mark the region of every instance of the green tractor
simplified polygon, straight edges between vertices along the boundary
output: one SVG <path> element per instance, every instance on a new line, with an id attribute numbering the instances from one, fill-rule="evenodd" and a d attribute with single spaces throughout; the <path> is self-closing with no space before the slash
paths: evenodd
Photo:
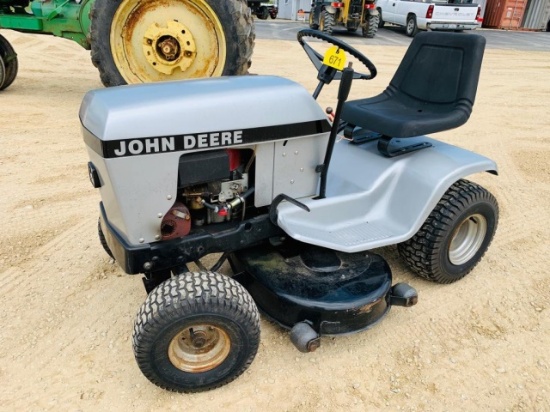
<path id="1" fill-rule="evenodd" d="M 356 32 L 358 28 L 361 28 L 363 37 L 373 38 L 377 31 L 379 23 L 379 13 L 375 5 L 375 0 L 344 0 L 340 1 L 318 0 L 312 0 L 312 8 L 309 15 L 309 27 L 331 35 L 334 27 L 341 27 L 347 29 L 348 32 Z"/>
<path id="2" fill-rule="evenodd" d="M 102 83 L 106 86 L 227 75 L 245 74 L 248 70 L 253 49 L 255 35 L 252 16 L 245 0 L 20 0 L 0 0 L 0 29 L 9 29 L 21 32 L 48 34 L 73 40 L 91 52 L 92 63 L 98 68 Z M 18 66 L 16 53 L 5 37 L 0 34 L 0 91 L 9 86 L 16 77 Z"/>

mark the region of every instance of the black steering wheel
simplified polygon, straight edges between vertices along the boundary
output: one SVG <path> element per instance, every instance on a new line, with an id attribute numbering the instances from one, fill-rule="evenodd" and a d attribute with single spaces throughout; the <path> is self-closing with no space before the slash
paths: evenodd
<path id="1" fill-rule="evenodd" d="M 353 79 L 359 79 L 370 80 L 377 76 L 377 70 L 373 63 L 365 56 L 360 52 L 346 43 L 336 38 L 319 31 L 310 29 L 302 29 L 297 34 L 297 38 L 300 44 L 318 71 L 323 65 L 323 56 L 312 48 L 308 43 L 303 40 L 304 37 L 311 37 L 326 41 L 338 47 L 356 58 L 366 67 L 369 72 L 368 74 L 363 74 L 358 72 L 354 72 Z M 341 76 L 341 72 L 339 70 L 334 78 L 338 80 Z"/>

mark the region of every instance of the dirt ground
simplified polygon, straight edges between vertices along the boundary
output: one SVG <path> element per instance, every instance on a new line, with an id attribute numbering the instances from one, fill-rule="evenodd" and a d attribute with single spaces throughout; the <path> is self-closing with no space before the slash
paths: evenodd
<path id="1" fill-rule="evenodd" d="M 80 130 L 78 110 L 85 91 L 103 86 L 86 50 L 67 40 L 2 31 L 19 53 L 20 71 L 14 85 L 0 93 L 0 274 L 0 411 L 103 411 L 229 410 L 248 411 L 335 411 L 395 410 L 416 411 L 550 411 L 550 280 L 548 276 L 550 233 L 550 53 L 486 50 L 474 114 L 464 127 L 438 135 L 441 139 L 488 156 L 498 162 L 500 175 L 479 174 L 470 178 L 488 188 L 500 202 L 500 222 L 494 242 L 480 265 L 461 282 L 443 287 L 412 276 L 398 259 L 395 247 L 379 251 L 390 261 L 396 280 L 410 282 L 419 292 L 419 304 L 410 309 L 394 308 L 383 322 L 367 332 L 344 337 L 323 339 L 321 348 L 313 354 L 301 354 L 291 345 L 287 332 L 262 318 L 261 349 L 251 367 L 235 382 L 211 392 L 189 395 L 171 393 L 152 386 L 140 372 L 134 360 L 130 338 L 135 315 L 146 296 L 140 278 L 125 275 L 104 253 L 97 238 L 98 194 L 89 183 L 86 166 L 88 160 Z M 252 71 L 258 74 L 277 74 L 296 80 L 312 91 L 315 86 L 315 71 L 296 42 L 257 40 Z M 374 95 L 384 89 L 405 51 L 403 47 L 358 46 L 378 67 L 380 76 L 369 82 L 357 82 L 351 97 Z M 319 101 L 324 106 L 334 104 L 335 88 L 331 86 Z M 266 116 L 277 108 L 265 103 Z"/>

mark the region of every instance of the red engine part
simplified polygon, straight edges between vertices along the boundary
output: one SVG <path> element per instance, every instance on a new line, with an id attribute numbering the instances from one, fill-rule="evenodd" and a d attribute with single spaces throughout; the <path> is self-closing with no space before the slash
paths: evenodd
<path id="1" fill-rule="evenodd" d="M 240 166 L 241 162 L 240 150 L 236 149 L 226 149 L 227 153 L 229 157 L 229 167 L 230 171 L 234 171 L 235 170 Z"/>
<path id="2" fill-rule="evenodd" d="M 182 202 L 175 202 L 171 209 L 167 212 L 162 221 L 161 226 L 161 230 L 162 240 L 169 240 L 185 236 L 190 233 L 191 225 L 191 218 L 189 210 Z"/>

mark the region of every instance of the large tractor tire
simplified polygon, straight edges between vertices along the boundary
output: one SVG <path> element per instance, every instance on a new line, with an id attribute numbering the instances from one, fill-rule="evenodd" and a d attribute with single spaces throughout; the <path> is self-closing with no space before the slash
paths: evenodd
<path id="1" fill-rule="evenodd" d="M 18 62 L 17 55 L 15 51 L 7 39 L 0 34 L 0 59 L 2 66 L 0 69 L 0 91 L 5 89 L 12 84 L 16 77 L 18 70 Z"/>
<path id="2" fill-rule="evenodd" d="M 246 74 L 250 64 L 254 45 L 255 33 L 251 12 L 244 0 L 168 0 L 161 2 L 153 0 L 95 0 L 91 13 L 91 50 L 92 62 L 99 70 L 102 83 L 106 86 L 228 75 Z"/>
<path id="3" fill-rule="evenodd" d="M 375 15 L 369 15 L 367 21 L 367 22 L 362 28 L 362 33 L 363 37 L 368 38 L 374 38 L 378 29 L 379 25 L 379 20 L 380 16 L 377 14 Z"/>
<path id="4" fill-rule="evenodd" d="M 321 13 L 320 19 L 319 30 L 327 34 L 332 35 L 334 23 L 334 15 L 327 11 L 328 10 L 323 10 Z"/>

